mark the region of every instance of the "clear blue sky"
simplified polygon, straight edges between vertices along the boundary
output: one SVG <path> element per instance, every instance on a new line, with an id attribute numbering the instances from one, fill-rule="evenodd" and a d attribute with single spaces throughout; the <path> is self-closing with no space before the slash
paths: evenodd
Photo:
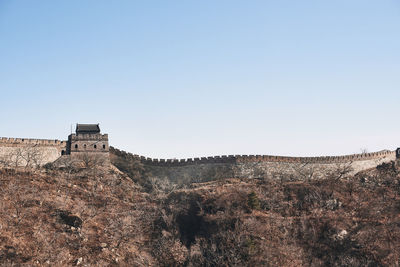
<path id="1" fill-rule="evenodd" d="M 362 147 L 372 151 L 400 147 L 400 2 L 396 0 L 274 1 L 237 1 L 233 0 L 187 1 L 60 1 L 0 0 L 0 136 L 66 139 L 72 123 L 100 123 L 103 131 L 109 133 L 111 145 L 144 156 L 171 158 L 233 154 L 326 155 L 357 153 Z"/>

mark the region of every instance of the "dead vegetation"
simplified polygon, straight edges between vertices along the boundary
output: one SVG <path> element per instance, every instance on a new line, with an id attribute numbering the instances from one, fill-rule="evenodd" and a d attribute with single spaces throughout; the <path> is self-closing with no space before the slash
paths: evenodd
<path id="1" fill-rule="evenodd" d="M 393 163 L 380 165 L 376 170 L 367 171 L 354 176 L 348 176 L 349 170 L 344 166 L 320 180 L 284 181 L 272 179 L 245 180 L 233 179 L 192 185 L 188 188 L 173 191 L 160 201 L 160 205 L 158 219 L 154 225 L 153 244 L 157 244 L 158 249 L 153 254 L 160 263 L 166 266 L 337 266 L 398 266 L 400 258 L 400 204 L 400 181 L 398 168 Z"/>
<path id="2" fill-rule="evenodd" d="M 94 173 L 92 163 L 83 168 L 43 169 L 1 169 L 0 174 L 0 265 L 57 266 L 85 265 L 90 266 L 312 266 L 400 266 L 400 170 L 394 163 L 382 164 L 378 168 L 351 176 L 347 166 L 341 166 L 326 175 L 326 179 L 277 179 L 265 177 L 261 179 L 231 179 L 180 185 L 148 176 L 140 162 L 130 159 L 111 157 L 112 163 L 120 169 L 104 170 L 98 167 Z"/>
<path id="3" fill-rule="evenodd" d="M 0 167 L 7 168 L 12 167 L 16 168 L 21 166 L 27 169 L 39 168 L 43 163 L 44 157 L 42 152 L 39 147 L 32 145 L 33 146 L 20 147 L 13 150 L 1 156 L 0 157 Z"/>
<path id="4" fill-rule="evenodd" d="M 147 214 L 151 214 L 152 205 L 147 205 L 146 196 L 128 177 L 114 172 L 108 173 L 97 172 L 95 180 L 91 172 L 81 171 L 69 175 L 65 172 L 56 170 L 38 171 L 28 171 L 9 169 L 2 169 L 0 173 L 0 194 L 1 198 L 0 213 L 0 265 L 21 264 L 43 266 L 70 266 L 79 263 L 100 266 L 118 265 L 121 261 L 132 266 L 144 266 L 151 265 L 151 258 L 147 256 L 148 251 L 139 247 L 146 237 L 142 234 L 146 227 L 144 220 Z"/>

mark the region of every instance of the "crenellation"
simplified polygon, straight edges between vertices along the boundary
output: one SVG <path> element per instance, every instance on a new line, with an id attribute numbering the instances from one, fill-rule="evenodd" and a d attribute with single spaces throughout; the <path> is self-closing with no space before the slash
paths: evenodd
<path id="1" fill-rule="evenodd" d="M 40 155 L 35 161 L 35 163 L 31 163 L 37 166 L 43 165 L 49 162 L 52 162 L 58 159 L 66 149 L 66 143 L 55 139 L 44 139 L 22 138 L 14 138 L 0 137 L 0 158 L 4 158 L 8 160 L 2 162 L 8 162 L 12 161 L 18 166 L 26 166 L 29 162 L 26 161 L 24 156 L 23 156 L 18 159 L 17 154 L 21 155 L 22 154 L 27 156 L 30 151 L 36 151 L 34 155 Z"/>
<path id="2" fill-rule="evenodd" d="M 47 146 L 51 146 L 62 147 L 66 146 L 64 141 L 56 140 L 40 139 L 22 138 L 13 138 L 1 137 L 0 140 L 0 146 L 4 146 L 4 145 L 8 144 L 16 146 L 34 145 Z"/>
<path id="3" fill-rule="evenodd" d="M 357 154 L 342 156 L 333 156 L 311 157 L 294 157 L 282 156 L 260 155 L 224 155 L 220 156 L 182 159 L 152 159 L 152 158 L 135 155 L 121 151 L 121 153 L 129 155 L 140 158 L 143 162 L 162 163 L 167 162 L 173 165 L 201 164 L 224 163 L 230 163 L 235 162 L 240 163 L 261 162 L 304 163 L 327 164 L 339 163 L 343 163 L 355 161 L 361 161 L 384 158 L 390 156 L 392 156 L 396 153 L 392 151 L 361 154 Z"/>
<path id="4" fill-rule="evenodd" d="M 298 157 L 263 155 L 228 155 L 190 158 L 186 159 L 156 159 L 132 154 L 122 150 L 118 151 L 119 155 L 131 159 L 136 159 L 146 166 L 159 167 L 165 171 L 175 172 L 174 168 L 179 167 L 180 172 L 188 171 L 189 172 L 199 171 L 199 175 L 204 172 L 206 175 L 222 172 L 218 168 L 228 169 L 234 167 L 235 172 L 244 171 L 241 175 L 255 173 L 257 168 L 257 173 L 263 173 L 266 175 L 273 175 L 279 170 L 289 173 L 300 166 L 310 168 L 316 168 L 318 171 L 330 169 L 343 163 L 349 163 L 357 171 L 376 166 L 380 163 L 389 161 L 395 159 L 396 152 L 387 150 L 371 153 L 367 153 L 339 156 L 307 157 Z M 92 155 L 101 155 L 108 159 L 109 153 L 108 134 L 101 134 L 100 129 L 98 125 L 77 125 L 76 133 L 70 134 L 67 141 L 46 139 L 14 138 L 0 137 L 0 156 L 6 155 L 17 148 L 24 147 L 32 147 L 40 149 L 45 155 L 45 162 L 50 162 L 55 160 L 64 154 L 74 156 L 81 155 L 84 153 L 88 153 Z M 160 173 L 163 171 L 157 169 Z"/>
<path id="5" fill-rule="evenodd" d="M 213 179 L 213 175 L 219 178 L 225 177 L 229 178 L 233 177 L 252 178 L 254 174 L 265 176 L 274 176 L 278 174 L 294 177 L 299 175 L 298 171 L 300 168 L 305 170 L 299 173 L 306 173 L 311 171 L 315 177 L 320 177 L 327 171 L 336 169 L 343 164 L 350 164 L 354 173 L 366 169 L 375 167 L 384 162 L 394 160 L 396 152 L 390 151 L 363 154 L 359 154 L 340 156 L 310 157 L 296 157 L 261 155 L 240 155 L 236 156 L 230 155 L 226 155 L 211 157 L 192 158 L 176 160 L 177 159 L 153 159 L 144 161 L 145 168 L 151 171 L 154 175 L 167 178 L 175 177 L 177 179 L 193 179 L 197 181 L 203 179 Z"/>

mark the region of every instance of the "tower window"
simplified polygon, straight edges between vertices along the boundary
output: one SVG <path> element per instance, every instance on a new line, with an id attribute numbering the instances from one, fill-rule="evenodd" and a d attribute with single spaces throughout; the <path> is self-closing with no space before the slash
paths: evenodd
<path id="1" fill-rule="evenodd" d="M 103 149 L 107 148 L 105 147 L 107 146 L 103 144 Z"/>
<path id="2" fill-rule="evenodd" d="M 95 143 L 94 148 L 95 149 L 97 149 L 97 145 Z"/>
<path id="3" fill-rule="evenodd" d="M 75 149 L 78 149 L 78 144 L 75 144 Z"/>

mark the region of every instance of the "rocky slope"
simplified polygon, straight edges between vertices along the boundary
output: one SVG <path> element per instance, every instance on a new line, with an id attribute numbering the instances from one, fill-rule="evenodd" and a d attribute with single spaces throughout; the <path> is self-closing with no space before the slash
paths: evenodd
<path id="1" fill-rule="evenodd" d="M 90 266 L 353 266 L 398 266 L 400 262 L 400 171 L 394 164 L 384 164 L 375 169 L 352 176 L 345 170 L 327 175 L 324 179 L 298 181 L 291 179 L 224 179 L 203 183 L 177 185 L 167 181 L 147 176 L 139 162 L 129 161 L 113 156 L 112 161 L 119 169 L 104 170 L 95 167 L 79 170 L 67 169 L 13 170 L 0 170 L 0 266 L 69 266 L 73 265 Z"/>

